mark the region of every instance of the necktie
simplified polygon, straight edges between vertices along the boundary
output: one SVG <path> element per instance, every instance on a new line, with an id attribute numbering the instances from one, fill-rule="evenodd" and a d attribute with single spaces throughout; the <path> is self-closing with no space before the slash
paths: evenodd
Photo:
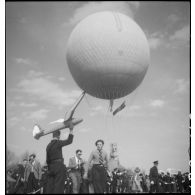
<path id="1" fill-rule="evenodd" d="M 103 163 L 102 150 L 99 150 L 99 163 L 102 164 L 103 164 Z"/>
<path id="2" fill-rule="evenodd" d="M 80 169 L 80 160 L 78 158 L 78 169 Z"/>

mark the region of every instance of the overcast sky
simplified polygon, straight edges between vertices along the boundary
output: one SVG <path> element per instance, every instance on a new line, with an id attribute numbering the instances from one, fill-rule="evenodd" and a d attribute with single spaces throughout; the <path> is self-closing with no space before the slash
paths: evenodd
<path id="1" fill-rule="evenodd" d="M 129 95 L 115 102 L 114 107 L 118 106 L 122 101 L 126 100 L 128 106 L 114 117 L 108 111 L 108 101 L 98 99 L 88 95 L 83 100 L 76 111 L 75 116 L 84 118 L 84 122 L 74 128 L 74 143 L 62 149 L 66 164 L 70 157 L 74 155 L 75 150 L 79 148 L 83 150 L 83 158 L 88 159 L 90 153 L 95 147 L 94 142 L 100 138 L 105 140 L 105 149 L 109 154 L 111 141 L 117 142 L 121 164 L 128 168 L 138 166 L 148 171 L 154 160 L 159 160 L 159 169 L 166 171 L 167 168 L 179 169 L 183 171 L 188 171 L 189 125 L 189 94 L 190 60 L 189 56 L 190 6 L 189 2 L 129 2 L 125 1 L 115 2 L 84 2 L 6 2 L 6 140 L 8 148 L 19 155 L 26 151 L 35 152 L 41 163 L 45 163 L 46 155 L 45 149 L 51 138 L 51 135 L 45 136 L 39 140 L 35 140 L 32 135 L 33 124 L 37 123 L 44 128 L 50 127 L 49 122 L 62 118 L 80 94 L 81 90 L 74 81 L 69 71 L 66 61 L 66 44 L 71 32 L 78 22 L 88 15 L 97 11 L 114 10 L 123 13 L 132 17 L 145 33 L 150 46 L 151 63 L 144 79 L 139 88 Z M 63 131 L 63 137 L 67 137 L 68 129 Z"/>

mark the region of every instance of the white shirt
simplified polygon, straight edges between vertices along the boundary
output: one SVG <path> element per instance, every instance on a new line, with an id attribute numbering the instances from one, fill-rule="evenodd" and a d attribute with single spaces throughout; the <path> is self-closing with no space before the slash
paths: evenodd
<path id="1" fill-rule="evenodd" d="M 34 172 L 34 167 L 35 161 L 32 162 L 31 172 Z"/>

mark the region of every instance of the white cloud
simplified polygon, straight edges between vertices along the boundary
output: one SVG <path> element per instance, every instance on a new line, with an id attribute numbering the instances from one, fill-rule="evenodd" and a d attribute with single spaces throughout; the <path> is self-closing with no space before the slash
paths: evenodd
<path id="1" fill-rule="evenodd" d="M 6 107 L 7 109 L 11 110 L 12 109 L 18 105 L 15 101 L 7 100 Z"/>
<path id="2" fill-rule="evenodd" d="M 139 112 L 141 108 L 141 106 L 137 105 L 130 105 L 132 106 L 127 106 L 119 112 L 117 114 L 115 117 L 117 116 L 122 117 L 129 117 L 140 116 L 143 114 Z M 108 106 L 97 105 L 97 106 L 92 108 L 92 112 L 88 115 L 93 116 L 94 116 L 98 114 L 105 114 L 107 113 L 108 115 L 112 115 L 112 112 L 108 111 Z M 113 112 L 118 106 L 120 105 L 115 105 L 113 109 Z"/>
<path id="3" fill-rule="evenodd" d="M 133 17 L 133 13 L 132 9 L 135 11 L 139 8 L 140 4 L 139 2 L 131 2 L 117 1 L 113 2 L 115 1 L 108 2 L 110 1 L 104 1 L 102 2 L 88 2 L 86 3 L 82 6 L 76 9 L 74 14 L 72 18 L 69 21 L 70 24 L 74 25 L 87 16 L 96 12 L 105 11 L 117 11 L 130 16 L 131 17 Z"/>
<path id="4" fill-rule="evenodd" d="M 94 116 L 98 114 L 105 114 L 107 112 L 108 108 L 106 105 L 105 107 L 102 105 L 98 105 L 96 106 L 91 108 L 92 111 L 91 111 L 89 115 L 92 116 Z"/>
<path id="5" fill-rule="evenodd" d="M 77 130 L 82 133 L 85 133 L 91 131 L 87 128 L 84 128 Z"/>
<path id="6" fill-rule="evenodd" d="M 186 92 L 187 91 L 189 91 L 189 81 L 184 79 L 177 79 L 175 83 L 175 86 L 176 90 L 175 88 L 174 93 L 178 94 L 182 94 Z"/>
<path id="7" fill-rule="evenodd" d="M 179 15 L 174 14 L 170 14 L 168 17 L 168 23 L 170 23 L 172 25 L 179 21 L 181 19 L 177 16 Z"/>
<path id="8" fill-rule="evenodd" d="M 90 112 L 89 115 L 93 117 L 94 116 L 98 113 L 94 112 Z"/>
<path id="9" fill-rule="evenodd" d="M 97 106 L 92 108 L 93 111 L 102 111 L 106 109 L 101 105 L 97 105 Z"/>
<path id="10" fill-rule="evenodd" d="M 31 70 L 28 72 L 28 76 L 31 77 L 39 77 L 45 75 L 43 72 L 33 71 L 35 70 Z"/>
<path id="11" fill-rule="evenodd" d="M 141 112 L 140 111 L 142 107 L 139 105 L 129 105 L 131 106 L 126 106 L 124 109 L 117 113 L 114 117 L 120 117 L 124 118 L 135 117 L 140 117 L 144 115 L 144 114 L 145 113 Z"/>
<path id="12" fill-rule="evenodd" d="M 47 116 L 48 110 L 44 109 L 40 109 L 40 110 L 35 111 L 29 114 L 30 115 L 26 118 L 37 120 L 41 120 L 46 118 Z"/>
<path id="13" fill-rule="evenodd" d="M 63 81 L 67 80 L 63 77 L 59 77 L 58 80 L 63 82 Z"/>
<path id="14" fill-rule="evenodd" d="M 15 58 L 15 62 L 18 64 L 30 65 L 31 66 L 37 65 L 37 62 L 34 61 L 30 59 L 26 58 Z"/>
<path id="15" fill-rule="evenodd" d="M 7 120 L 7 126 L 8 128 L 11 127 L 15 126 L 17 123 L 18 125 L 18 123 L 20 120 L 18 117 L 14 116 L 8 119 Z"/>
<path id="16" fill-rule="evenodd" d="M 165 40 L 164 42 L 164 35 L 163 34 L 159 32 L 154 32 L 156 33 L 152 33 L 151 36 L 150 34 L 148 40 L 150 48 L 152 49 L 156 49 L 160 46 L 164 44 Z"/>
<path id="17" fill-rule="evenodd" d="M 21 102 L 19 105 L 19 106 L 24 107 L 30 107 L 28 108 L 32 107 L 36 107 L 38 105 L 35 103 L 29 103 Z"/>
<path id="18" fill-rule="evenodd" d="M 60 106 L 61 108 L 64 104 L 65 106 L 73 104 L 78 97 L 81 93 L 81 91 L 77 90 L 73 90 L 68 92 L 64 91 L 59 85 L 60 84 L 53 82 L 48 76 L 42 77 L 44 76 L 38 77 L 38 76 L 43 74 L 41 73 L 32 73 L 32 72 L 27 75 L 27 78 L 20 81 L 17 86 L 18 86 L 18 91 L 21 92 L 31 95 L 35 96 L 39 99 L 43 101 L 46 101 L 54 105 Z M 35 77 L 32 76 L 34 75 Z"/>
<path id="19" fill-rule="evenodd" d="M 159 38 L 149 38 L 148 40 L 150 48 L 152 49 L 156 49 L 157 48 L 162 44 L 162 40 Z"/>
<path id="20" fill-rule="evenodd" d="M 141 108 L 141 106 L 137 105 L 131 105 L 133 106 L 129 106 L 129 109 L 132 111 L 140 110 Z"/>
<path id="21" fill-rule="evenodd" d="M 162 108 L 165 104 L 164 100 L 156 99 L 155 100 L 151 100 L 150 104 L 149 105 L 156 108 L 159 107 L 157 108 Z"/>
<path id="22" fill-rule="evenodd" d="M 190 37 L 190 26 L 188 25 L 186 26 L 185 26 L 182 28 L 178 30 L 172 35 L 170 36 L 170 40 L 172 40 L 185 41 L 185 42 L 189 41 Z"/>

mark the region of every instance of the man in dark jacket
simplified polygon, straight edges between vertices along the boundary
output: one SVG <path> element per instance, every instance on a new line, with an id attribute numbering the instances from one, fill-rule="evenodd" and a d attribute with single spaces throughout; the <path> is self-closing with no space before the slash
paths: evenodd
<path id="1" fill-rule="evenodd" d="M 47 193 L 50 194 L 63 194 L 64 192 L 65 177 L 64 164 L 64 160 L 62 154 L 62 147 L 63 147 L 72 143 L 73 139 L 73 125 L 70 125 L 70 131 L 68 139 L 64 140 L 60 140 L 60 131 L 57 131 L 53 133 L 53 137 L 52 141 L 48 144 L 46 151 L 47 154 L 46 159 L 48 166 L 48 174 Z"/>
<path id="2" fill-rule="evenodd" d="M 150 188 L 150 193 L 155 192 L 159 192 L 159 181 L 158 170 L 157 165 L 158 167 L 158 161 L 154 161 L 154 163 L 153 161 L 154 165 L 150 170 L 149 179 L 150 177 L 150 185 L 151 183 Z"/>
<path id="3" fill-rule="evenodd" d="M 178 192 L 182 193 L 183 191 L 183 182 L 182 184 L 183 178 L 181 172 L 182 171 L 178 171 L 178 174 L 176 176 L 176 180 L 177 184 Z"/>

